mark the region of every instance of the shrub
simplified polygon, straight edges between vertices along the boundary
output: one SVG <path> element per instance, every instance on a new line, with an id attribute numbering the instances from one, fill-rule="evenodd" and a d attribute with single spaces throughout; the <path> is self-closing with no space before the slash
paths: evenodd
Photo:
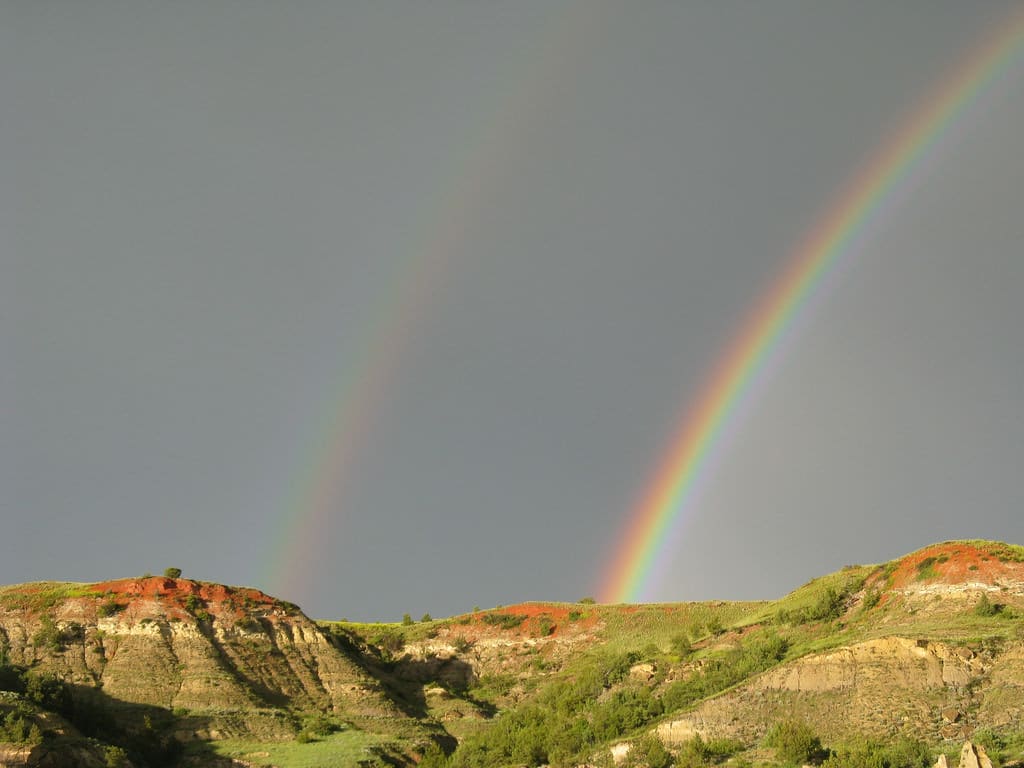
<path id="1" fill-rule="evenodd" d="M 823 764 L 823 768 L 929 768 L 933 762 L 930 751 L 925 744 L 906 738 L 899 738 L 893 742 L 884 742 L 866 738 L 861 738 L 845 744 L 835 749 Z"/>
<path id="2" fill-rule="evenodd" d="M 96 611 L 99 617 L 107 617 L 112 616 L 124 609 L 124 606 L 119 605 L 113 598 L 109 598 L 100 604 Z"/>
<path id="3" fill-rule="evenodd" d="M 550 617 L 546 616 L 541 616 L 538 621 L 537 624 L 539 634 L 543 637 L 549 636 L 553 634 L 556 628 L 556 626 Z"/>
<path id="4" fill-rule="evenodd" d="M 765 740 L 766 746 L 776 749 L 776 756 L 786 763 L 792 765 L 800 765 L 819 760 L 825 755 L 820 740 L 807 723 L 799 720 L 785 720 L 777 723 L 769 730 Z"/>
<path id="5" fill-rule="evenodd" d="M 446 768 L 449 764 L 448 758 L 440 746 L 435 743 L 431 742 L 423 751 L 421 758 L 418 764 L 419 768 Z"/>
<path id="6" fill-rule="evenodd" d="M 692 650 L 692 646 L 689 637 L 684 633 L 680 633 L 672 638 L 670 642 L 670 649 L 681 658 L 685 658 L 691 654 Z"/>
<path id="7" fill-rule="evenodd" d="M 401 632 L 394 630 L 385 630 L 369 638 L 368 642 L 377 648 L 380 654 L 381 660 L 385 663 L 390 663 L 394 661 L 396 657 L 404 648 L 405 644 L 405 640 Z"/>
<path id="8" fill-rule="evenodd" d="M 587 596 L 582 598 L 578 601 L 580 604 L 591 605 L 595 604 L 596 600 L 592 597 Z"/>
<path id="9" fill-rule="evenodd" d="M 59 678 L 52 674 L 37 674 L 30 672 L 25 675 L 25 683 L 24 696 L 26 700 L 43 708 L 56 711 L 68 717 L 74 709 L 69 689 Z"/>
<path id="10" fill-rule="evenodd" d="M 197 595 L 191 594 L 185 598 L 184 603 L 187 610 L 194 614 L 204 607 L 204 603 Z"/>
<path id="11" fill-rule="evenodd" d="M 662 714 L 662 702 L 652 696 L 650 688 L 646 687 L 630 688 L 616 691 L 595 709 L 592 725 L 594 732 L 599 739 L 611 739 L 635 730 Z"/>
<path id="12" fill-rule="evenodd" d="M 428 613 L 424 613 L 421 619 L 421 623 L 428 623 L 433 621 L 432 616 Z"/>
<path id="13" fill-rule="evenodd" d="M 733 755 L 742 750 L 743 745 L 736 740 L 725 738 L 713 738 L 706 740 L 699 735 L 683 743 L 678 754 L 676 764 L 682 768 L 695 768 L 722 763 Z"/>
<path id="14" fill-rule="evenodd" d="M 31 710 L 21 705 L 0 717 L 0 741 L 6 741 L 14 743 L 36 743 L 42 740 L 40 728 L 33 722 Z"/>
<path id="15" fill-rule="evenodd" d="M 317 713 L 307 717 L 304 722 L 302 732 L 317 737 L 326 737 L 341 730 L 341 726 L 337 721 L 325 714 L 321 713 Z"/>
<path id="16" fill-rule="evenodd" d="M 930 556 L 920 561 L 916 566 L 917 574 L 916 578 L 920 581 L 929 578 L 935 578 L 938 574 L 934 567 L 938 561 L 938 557 Z"/>
<path id="17" fill-rule="evenodd" d="M 414 622 L 410 614 L 404 613 L 402 619 L 402 624 L 406 626 L 412 625 Z"/>
<path id="18" fill-rule="evenodd" d="M 105 751 L 104 754 L 106 768 L 122 768 L 128 764 L 128 756 L 124 749 L 116 746 L 108 746 Z"/>
<path id="19" fill-rule="evenodd" d="M 180 578 L 182 574 L 182 569 L 174 567 L 169 567 L 164 570 L 163 574 L 165 578 L 176 579 Z"/>
<path id="20" fill-rule="evenodd" d="M 624 765 L 628 767 L 637 766 L 645 766 L 649 768 L 669 768 L 676 764 L 672 756 L 658 737 L 654 733 L 643 737 L 633 744 Z"/>
<path id="21" fill-rule="evenodd" d="M 262 630 L 262 625 L 254 616 L 246 615 L 239 618 L 236 622 L 236 626 L 245 631 L 250 632 L 258 632 Z"/>
<path id="22" fill-rule="evenodd" d="M 63 650 L 65 641 L 64 635 L 50 616 L 44 614 L 41 618 L 40 629 L 32 636 L 32 646 L 38 648 L 42 647 L 56 653 Z"/>
<path id="23" fill-rule="evenodd" d="M 486 624 L 504 629 L 512 629 L 517 627 L 525 621 L 526 615 L 499 613 L 492 613 L 481 616 L 481 620 Z"/>
<path id="24" fill-rule="evenodd" d="M 867 611 L 877 606 L 881 598 L 881 593 L 876 589 L 869 589 L 864 596 L 862 604 L 862 610 Z"/>
<path id="25" fill-rule="evenodd" d="M 456 652 L 460 653 L 464 653 L 470 650 L 473 645 L 472 641 L 460 635 L 452 639 L 452 645 Z"/>
<path id="26" fill-rule="evenodd" d="M 710 658 L 703 666 L 700 672 L 684 680 L 669 685 L 662 698 L 667 713 L 719 692 L 751 676 L 767 669 L 783 659 L 788 649 L 788 641 L 774 633 L 761 633 L 751 636 L 743 646 Z"/>
<path id="27" fill-rule="evenodd" d="M 986 594 L 983 592 L 974 608 L 974 614 L 980 617 L 991 617 L 1000 612 L 1001 606 L 991 602 Z"/>

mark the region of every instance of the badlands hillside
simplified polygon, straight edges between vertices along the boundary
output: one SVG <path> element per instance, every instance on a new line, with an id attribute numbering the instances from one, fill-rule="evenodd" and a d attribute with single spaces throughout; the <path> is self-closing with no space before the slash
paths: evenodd
<path id="1" fill-rule="evenodd" d="M 173 766 L 177 765 L 392 766 L 773 765 L 815 762 L 834 768 L 861 766 L 931 766 L 942 752 L 956 766 L 965 738 L 981 742 L 998 764 L 1024 758 L 1024 548 L 995 542 L 961 541 L 933 545 L 886 564 L 844 567 L 776 601 L 622 605 L 534 603 L 488 609 L 440 620 L 371 625 L 310 620 L 295 606 L 253 590 L 167 577 L 149 577 L 94 584 L 37 583 L 0 588 L 0 766 Z"/>

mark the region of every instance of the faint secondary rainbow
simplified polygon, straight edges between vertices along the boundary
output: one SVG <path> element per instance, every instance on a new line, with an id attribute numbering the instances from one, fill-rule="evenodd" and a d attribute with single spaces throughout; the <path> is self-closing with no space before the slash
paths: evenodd
<path id="1" fill-rule="evenodd" d="M 475 237 L 474 229 L 507 174 L 514 172 L 532 122 L 555 110 L 561 91 L 569 89 L 585 49 L 591 47 L 608 21 L 591 1 L 579 0 L 553 8 L 539 38 L 522 47 L 519 70 L 512 69 L 509 86 L 494 91 L 502 96 L 466 131 L 465 141 L 431 199 L 424 202 L 424 214 L 405 257 L 378 298 L 373 317 L 363 324 L 366 331 L 341 362 L 320 426 L 310 440 L 308 452 L 299 458 L 273 537 L 262 580 L 273 592 L 296 600 L 309 598 L 319 566 L 329 551 L 343 558 L 343 551 L 333 539 L 345 517 L 344 502 L 353 482 L 352 468 L 372 440 L 373 427 L 400 377 L 401 366 L 458 259 Z"/>
<path id="2" fill-rule="evenodd" d="M 766 290 L 732 342 L 721 356 L 699 394 L 685 413 L 655 474 L 630 513 L 599 594 L 604 602 L 640 601 L 664 567 L 674 528 L 692 511 L 700 487 L 711 470 L 717 449 L 751 394 L 759 376 L 844 256 L 854 251 L 853 243 L 893 194 L 922 163 L 958 117 L 965 112 L 983 90 L 1019 60 L 1024 49 L 1024 12 L 1004 23 L 969 54 L 907 120 L 855 176 L 790 257 L 780 276 Z"/>

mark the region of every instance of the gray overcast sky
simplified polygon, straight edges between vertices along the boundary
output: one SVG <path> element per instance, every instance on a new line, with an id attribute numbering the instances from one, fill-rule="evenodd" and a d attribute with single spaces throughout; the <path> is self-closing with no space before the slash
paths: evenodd
<path id="1" fill-rule="evenodd" d="M 396 620 L 403 613 L 444 615 L 527 599 L 575 600 L 596 591 L 626 515 L 648 481 L 681 412 L 760 295 L 848 180 L 955 66 L 1022 6 L 1007 2 L 329 2 L 28 2 L 0 1 L 0 514 L 0 584 L 40 579 L 97 580 L 180 566 L 191 577 L 258 586 L 298 603 L 316 617 Z M 1024 214 L 1024 62 L 1019 55 L 1008 74 L 979 96 L 850 258 L 763 385 L 678 541 L 671 572 L 651 590 L 659 600 L 774 597 L 844 563 L 881 561 L 939 539 L 981 537 L 1024 542 Z"/>

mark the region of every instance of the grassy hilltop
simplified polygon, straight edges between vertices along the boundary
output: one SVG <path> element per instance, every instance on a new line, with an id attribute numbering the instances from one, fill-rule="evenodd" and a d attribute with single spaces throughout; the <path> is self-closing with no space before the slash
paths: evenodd
<path id="1" fill-rule="evenodd" d="M 97 585 L 39 584 L 0 588 L 0 764 L 27 765 L 43 753 L 65 750 L 62 765 L 220 765 L 331 766 L 414 765 L 459 768 L 532 765 L 784 765 L 811 760 L 836 768 L 861 765 L 930 766 L 939 750 L 957 754 L 964 738 L 980 740 L 999 761 L 1024 758 L 1020 724 L 1024 708 L 1024 547 L 979 540 L 935 544 L 883 565 L 847 566 L 774 601 L 623 605 L 532 603 L 469 612 L 461 616 L 388 624 L 311 621 L 295 606 L 251 590 L 171 578 L 134 579 Z"/>

